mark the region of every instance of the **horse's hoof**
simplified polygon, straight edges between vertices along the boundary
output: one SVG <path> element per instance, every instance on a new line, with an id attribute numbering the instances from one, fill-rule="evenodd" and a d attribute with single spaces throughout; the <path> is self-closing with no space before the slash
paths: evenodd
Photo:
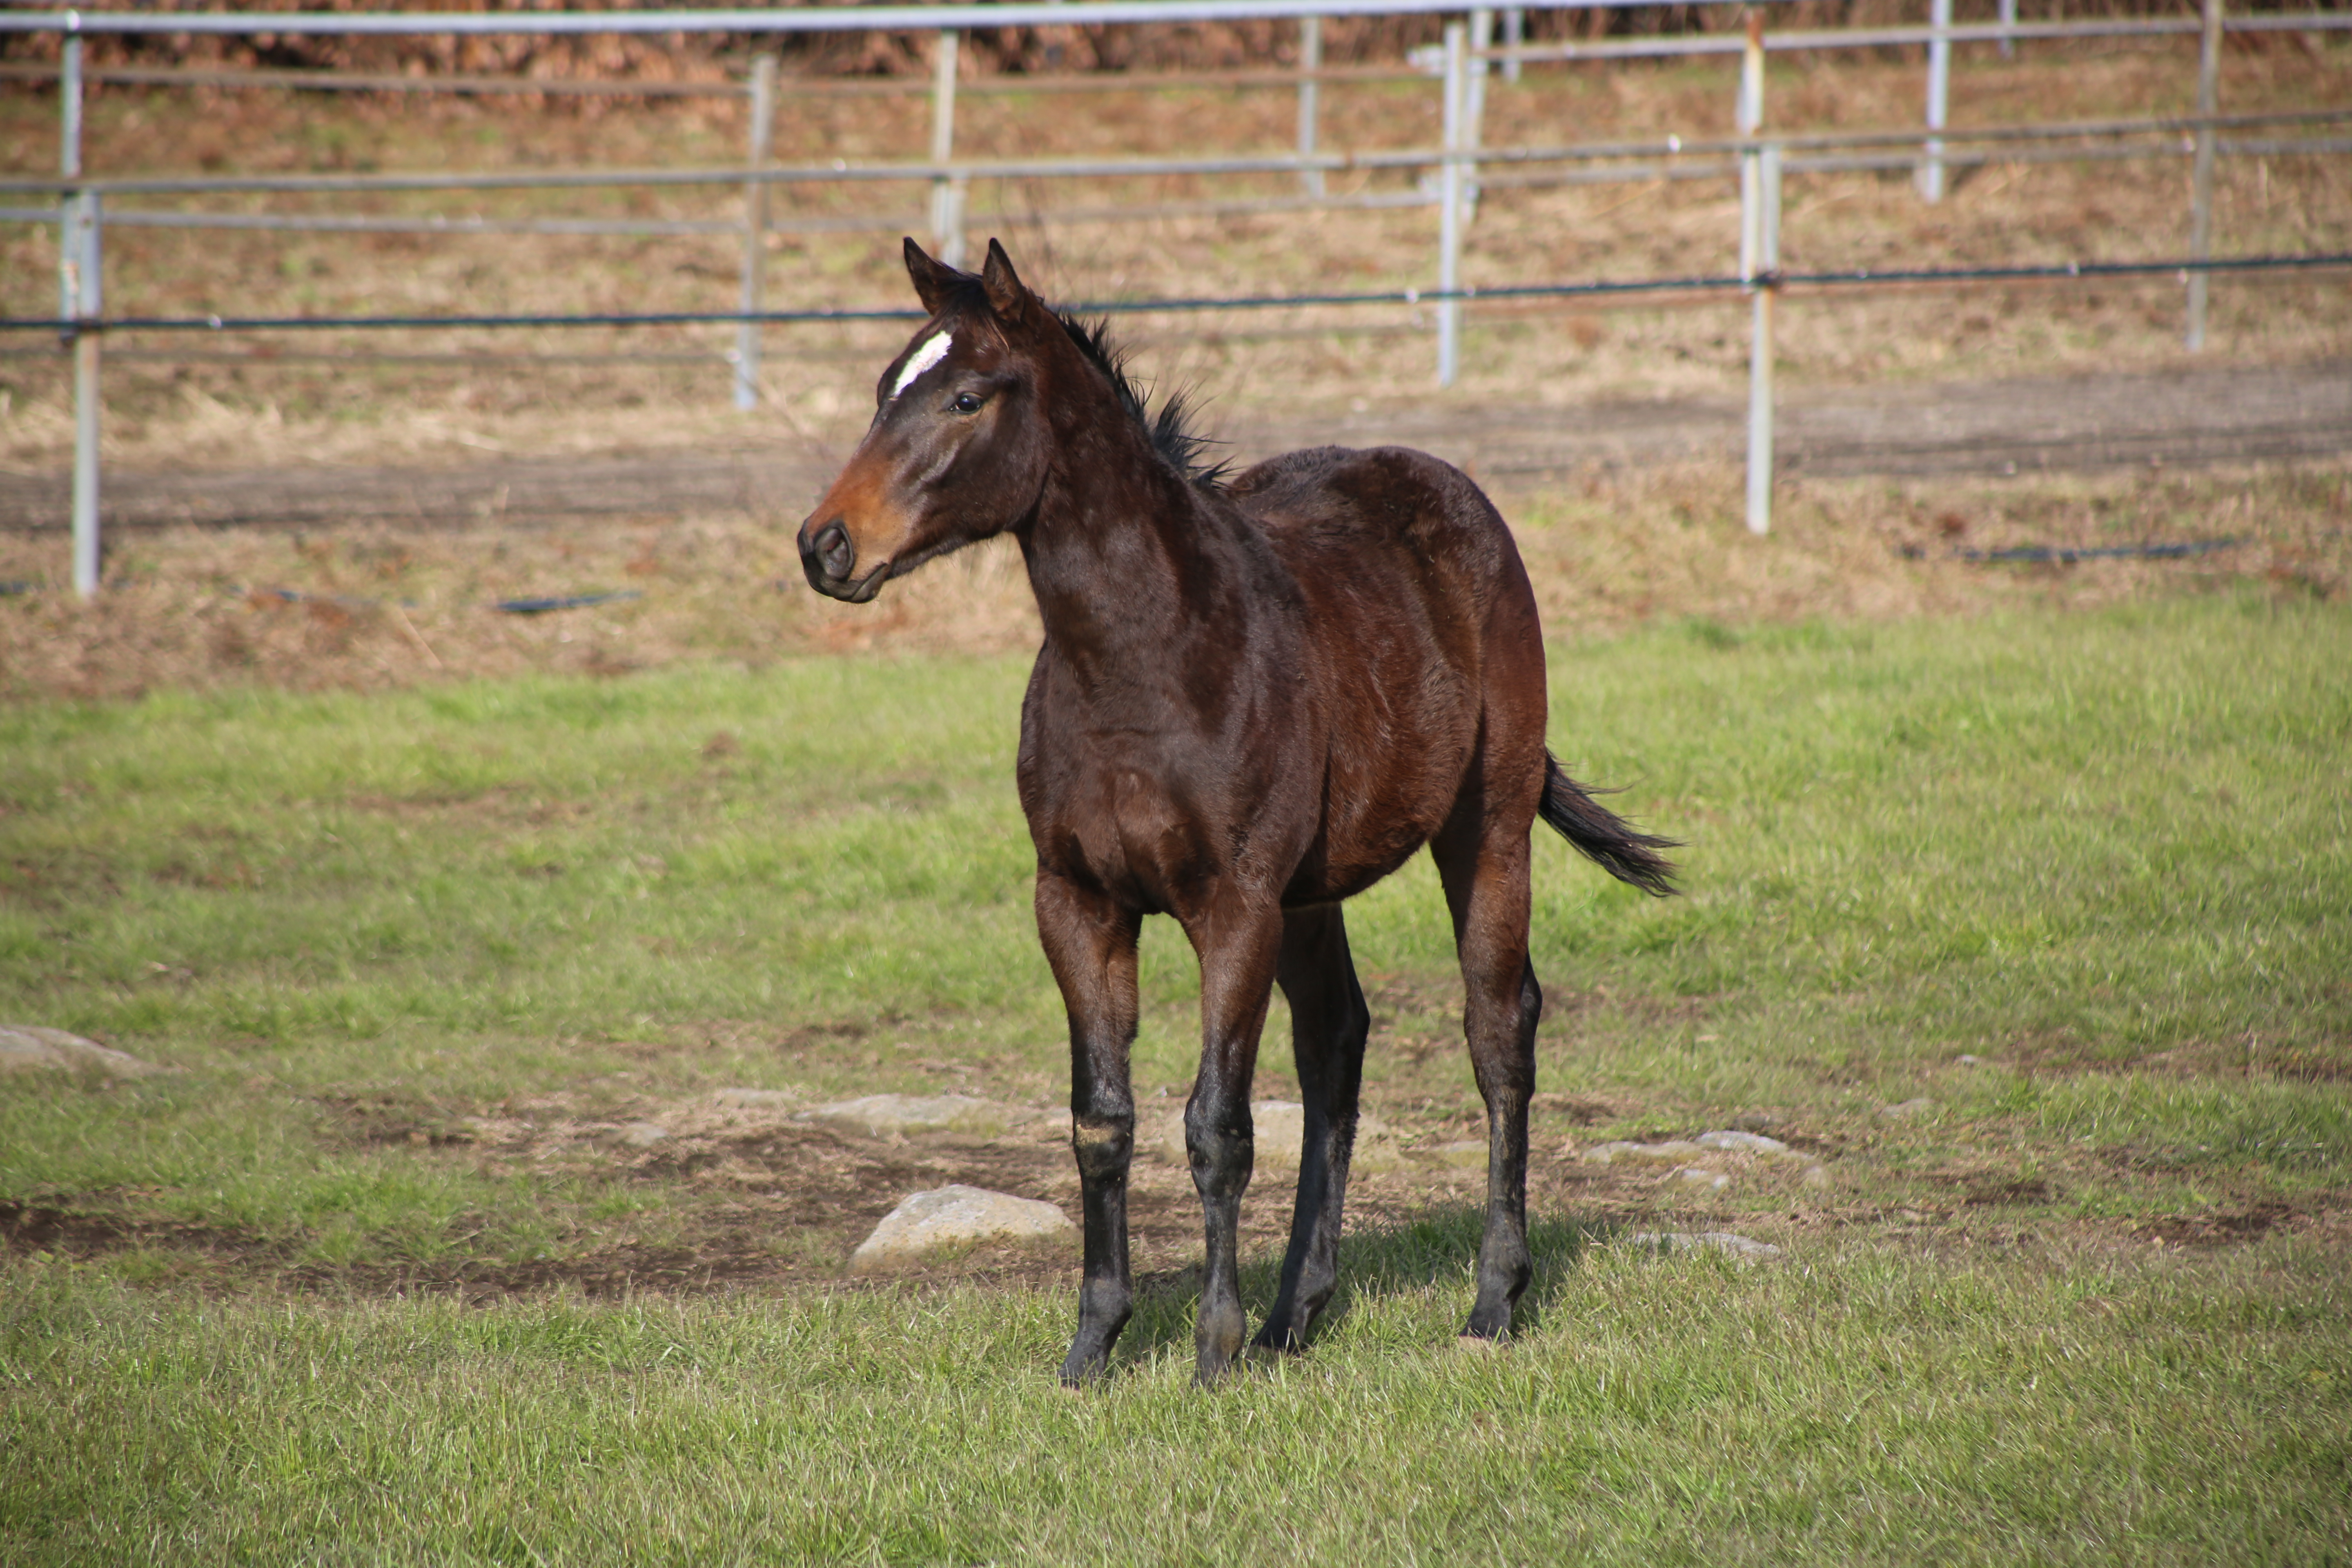
<path id="1" fill-rule="evenodd" d="M 1269 1323 L 1252 1340 L 1249 1349 L 1253 1354 L 1267 1357 L 1301 1355 L 1307 1347 L 1304 1335 L 1287 1328 L 1280 1329 Z"/>

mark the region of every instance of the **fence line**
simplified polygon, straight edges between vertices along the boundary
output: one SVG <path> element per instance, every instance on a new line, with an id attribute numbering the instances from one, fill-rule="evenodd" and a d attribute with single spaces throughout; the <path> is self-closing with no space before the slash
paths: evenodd
<path id="1" fill-rule="evenodd" d="M 2219 0 L 2202 0 L 2200 17 L 2020 23 L 2005 0 L 1999 23 L 1954 25 L 1948 0 L 1932 0 L 1929 26 L 1768 32 L 1753 7 L 1744 32 L 1528 45 L 1519 20 L 1480 8 L 1445 23 L 1443 46 L 1413 54 L 1411 69 L 1322 67 L 1318 20 L 1327 16 L 1464 15 L 1457 0 L 1020 0 L 1013 4 L 766 11 L 338 15 L 0 13 L 0 32 L 60 33 L 61 174 L 56 179 L 0 178 L 0 194 L 58 195 L 56 207 L 0 207 L 0 218 L 60 225 L 60 310 L 54 321 L 0 321 L 0 329 L 63 331 L 76 361 L 75 583 L 84 594 L 96 588 L 98 344 L 104 331 L 735 324 L 734 401 L 748 407 L 757 385 L 761 325 L 903 318 L 901 311 L 761 310 L 766 234 L 919 226 L 900 217 L 820 215 L 775 219 L 764 209 L 777 184 L 928 184 L 933 244 L 950 260 L 959 257 L 972 180 L 1293 175 L 1299 195 L 1055 212 L 1049 221 L 1126 221 L 1184 210 L 1275 212 L 1333 207 L 1438 206 L 1438 289 L 1383 293 L 1100 303 L 1088 309 L 1166 310 L 1402 302 L 1435 307 L 1440 384 L 1454 381 L 1465 301 L 1741 289 L 1753 295 L 1748 526 L 1768 528 L 1771 481 L 1770 345 L 1774 305 L 1782 289 L 2179 273 L 2189 289 L 2188 342 L 2201 347 L 2210 274 L 2345 264 L 2337 256 L 2210 258 L 2212 163 L 2230 153 L 2341 152 L 2345 139 L 2239 140 L 2221 132 L 2352 120 L 2352 109 L 2223 117 L 2217 112 L 2219 49 L 2227 32 L 2338 31 L 2352 15 L 2318 13 L 2227 19 Z M 80 166 L 80 103 L 88 79 L 389 90 L 537 91 L 748 97 L 753 110 L 745 164 L 717 168 L 267 176 L 88 176 Z M 739 310 L 578 317 L 108 318 L 100 303 L 100 237 L 106 222 L 147 226 L 429 233 L 740 236 L 743 256 Z M 1784 276 L 1779 269 L 1780 185 L 1784 174 L 1911 167 L 1932 202 L 1953 164 L 2193 156 L 2191 255 L 2176 261 Z M 434 79 L 292 72 L 84 72 L 88 34 L 522 35 L 716 32 L 763 35 L 873 30 L 934 34 L 932 80 L 868 84 L 783 82 L 772 55 L 757 56 L 748 82 L 600 83 L 488 78 Z M 1481 188 L 1707 177 L 1738 172 L 1743 194 L 1739 276 L 1483 289 L 1461 286 L 1461 253 Z M 1268 155 L 960 160 L 953 156 L 953 101 L 960 91 L 1141 90 L 1212 83 L 1282 87 L 1300 94 L 1297 152 Z M 1497 66 L 1511 79 L 1528 63 L 1741 53 L 1738 138 L 1486 149 L 1479 132 L 1487 76 Z M 1944 123 L 1949 51 L 1956 43 L 2199 34 L 2199 112 L 2194 116 L 1955 130 Z M 964 28 L 1296 18 L 1302 26 L 1298 70 L 959 81 L 956 46 Z M 115 196 L 271 195 L 617 187 L 738 187 L 745 196 L 741 221 L 459 218 L 106 209 Z M 1928 47 L 1929 80 L 1925 130 L 1765 135 L 1762 62 L 1767 52 L 1912 46 Z M 775 95 L 782 87 L 931 95 L 931 156 L 923 163 L 776 164 L 770 156 Z M 1326 81 L 1407 79 L 1418 73 L 1441 79 L 1445 129 L 1440 147 L 1330 153 L 1317 146 L 1317 87 Z M 1424 172 L 1423 190 L 1331 194 L 1329 174 Z M 1561 0 L 1554 10 L 1612 10 L 1651 0 Z M 2170 133 L 2190 137 L 2187 145 L 2078 145 Z M 995 222 L 1048 221 L 1045 216 L 997 213 Z"/>
<path id="2" fill-rule="evenodd" d="M 1449 15 L 1464 11 L 1461 0 L 1012 0 L 1004 4 L 655 11 L 458 13 L 140 13 L 58 11 L 0 13 L 0 31 L 70 35 L 152 34 L 352 36 L 535 36 L 716 33 L 766 35 L 845 32 L 919 33 L 1030 27 L 1300 19 L 1309 17 Z M 1543 9 L 1568 11 L 1629 9 L 1654 5 L 1658 0 L 1544 0 Z M 1703 5 L 1747 4 L 1751 0 L 1689 0 Z"/>
<path id="3" fill-rule="evenodd" d="M 2067 281 L 2151 276 L 2331 270 L 2352 268 L 2352 251 L 2207 258 L 2181 258 L 1948 268 L 1775 270 L 1762 264 L 1778 258 L 1768 242 L 1756 268 L 1733 273 L 1634 279 L 1282 294 L 1089 300 L 1055 303 L 1055 310 L 1077 315 L 1176 313 L 1400 304 L 1408 306 L 1703 292 L 1744 293 L 1761 287 L 1822 290 L 1987 282 Z M 239 317 L 215 316 L 0 318 L 0 332 L 260 331 L 288 331 L 625 328 L 754 323 L 778 325 L 923 321 L 926 313 L 917 307 L 813 308 L 793 310 L 430 315 Z"/>
<path id="4" fill-rule="evenodd" d="M 0 176 L 0 193 L 27 195 L 301 195 L 887 183 L 930 183 L 944 179 L 1103 179 L 1282 174 L 1313 170 L 1328 174 L 1399 172 L 1459 164 L 1521 164 L 1751 153 L 1765 144 L 1808 150 L 1919 145 L 1918 131 L 1899 129 L 1853 132 L 1515 147 L 1444 146 L 1330 153 L 1145 158 L 1094 157 L 928 160 L 919 162 L 719 165 L 688 167 L 257 175 Z M 2352 121 L 2352 107 L 2254 114 L 2166 116 L 2024 126 L 1943 127 L 1942 142 L 2011 142 L 2133 136 Z M 10 208 L 3 216 L 41 222 L 58 221 L 55 209 Z"/>
<path id="5" fill-rule="evenodd" d="M 550 94 L 591 96 L 749 98 L 749 84 L 731 80 L 677 81 L 471 76 L 430 77 L 289 69 L 220 69 L 107 67 L 86 69 L 84 82 L 131 86 L 486 95 Z M 1214 88 L 1288 89 L 1303 83 L 1387 83 L 1424 79 L 1429 72 L 1412 65 L 1318 66 L 1292 69 L 1258 68 L 1194 72 L 1097 72 L 1066 75 L 992 75 L 960 80 L 958 91 L 963 95 L 1093 93 Z M 935 90 L 928 78 L 835 79 L 782 75 L 780 84 L 795 98 L 921 97 Z M 63 68 L 47 63 L 0 64 L 0 79 L 38 81 L 57 79 Z"/>
<path id="6" fill-rule="evenodd" d="M 84 82 L 133 86 L 469 95 L 534 95 L 751 98 L 748 81 L 662 81 L 457 75 L 434 77 L 289 69 L 196 69 L 110 66 L 85 69 Z M 1090 93 L 1228 88 L 1286 90 L 1325 83 L 1391 83 L 1423 79 L 1434 74 L 1433 60 L 1402 66 L 1327 66 L 1317 61 L 1291 68 L 983 76 L 958 81 L 961 96 Z M 2119 37 L 2172 37 L 2199 35 L 2203 23 L 2185 18 L 2115 18 L 2024 23 L 2013 19 L 2013 0 L 2006 0 L 2011 19 L 1993 23 L 1767 32 L 1765 48 L 1773 53 L 1927 45 L 2057 41 Z M 1502 64 L 1510 81 L 1523 65 L 1738 54 L 1746 47 L 1738 33 L 1506 44 L 1471 51 L 1472 61 Z M 794 98 L 924 96 L 936 90 L 933 81 L 915 76 L 865 79 L 780 76 L 780 90 Z M 2352 30 L 2352 12 L 2317 12 L 2224 17 L 2224 34 L 2315 33 Z M 60 63 L 0 63 L 0 79 L 47 81 L 63 74 Z"/>

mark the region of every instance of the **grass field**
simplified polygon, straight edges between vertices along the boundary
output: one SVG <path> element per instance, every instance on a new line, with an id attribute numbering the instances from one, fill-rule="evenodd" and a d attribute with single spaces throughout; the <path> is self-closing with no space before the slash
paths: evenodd
<path id="1" fill-rule="evenodd" d="M 1534 954 L 1548 990 L 1534 1202 L 1541 1263 L 1517 1342 L 1485 1357 L 1453 1346 L 1476 1237 L 1472 1188 L 1429 1164 L 1363 1182 L 1337 1316 L 1308 1355 L 1200 1394 L 1189 1385 L 1193 1224 L 1173 1173 L 1140 1199 L 1145 1300 L 1109 1387 L 1071 1399 L 1051 1379 L 1074 1309 L 1071 1258 L 980 1253 L 894 1284 L 844 1279 L 846 1249 L 920 1174 L 971 1168 L 1067 1203 L 1076 1188 L 1050 1139 L 871 1150 L 715 1121 L 715 1090 L 765 1088 L 793 1100 L 945 1087 L 1021 1106 L 1061 1093 L 1061 1026 L 1026 909 L 1027 849 L 1009 784 L 1018 658 L 818 659 L 470 681 L 379 696 L 232 689 L 0 708 L 0 1020 L 74 1028 L 177 1071 L 126 1082 L 16 1077 L 0 1085 L 0 1191 L 13 1247 L 0 1280 L 0 1555 L 11 1562 L 1612 1560 L 2319 1561 L 2352 1556 L 2352 946 L 2346 611 L 2246 586 L 2191 600 L 1876 625 L 1669 623 L 1554 648 L 1553 744 L 1643 823 L 1688 839 L 1686 897 L 1649 902 L 1543 847 Z M 1367 1100 L 1414 1151 L 1460 1136 L 1474 1110 L 1434 879 L 1420 862 L 1350 908 L 1376 1016 Z M 1718 1128 L 1746 1115 L 1820 1161 L 1819 1179 L 1759 1166 L 1712 1194 L 1578 1159 L 1594 1142 Z M 1184 1092 L 1195 981 L 1180 938 L 1152 922 L 1138 1088 Z M 1786 1249 L 1766 1265 L 1642 1252 L 1630 1229 L 1736 1230 Z M 1266 1176 L 1252 1191 L 1248 1300 L 1263 1310 L 1286 1194 Z M 1289 1083 L 1276 1018 L 1260 1092 Z"/>

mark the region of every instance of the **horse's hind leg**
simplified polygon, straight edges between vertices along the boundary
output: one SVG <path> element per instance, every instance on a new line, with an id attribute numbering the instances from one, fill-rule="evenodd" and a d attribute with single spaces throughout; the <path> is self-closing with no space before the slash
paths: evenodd
<path id="1" fill-rule="evenodd" d="M 1487 1108 L 1489 1138 L 1487 1214 L 1476 1271 L 1476 1296 L 1464 1336 L 1490 1341 L 1508 1333 L 1514 1305 L 1533 1272 L 1525 1234 L 1528 1108 L 1535 1082 L 1535 1041 L 1542 998 L 1527 952 L 1530 904 L 1528 834 L 1524 819 L 1515 831 L 1496 825 L 1472 807 L 1444 830 L 1432 844 L 1453 917 L 1465 986 L 1465 1032 L 1477 1083 Z"/>
<path id="2" fill-rule="evenodd" d="M 1305 1103 L 1305 1133 L 1293 1225 L 1276 1304 L 1254 1343 L 1286 1352 L 1302 1348 L 1310 1326 L 1330 1300 L 1335 1288 L 1344 1196 L 1357 1122 L 1362 1066 L 1370 1018 L 1350 956 L 1339 904 L 1286 911 L 1276 978 L 1292 1009 L 1296 1063 Z"/>

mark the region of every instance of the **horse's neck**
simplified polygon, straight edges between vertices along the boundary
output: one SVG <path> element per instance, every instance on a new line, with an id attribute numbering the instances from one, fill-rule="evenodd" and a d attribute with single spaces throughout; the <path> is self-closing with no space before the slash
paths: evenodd
<path id="1" fill-rule="evenodd" d="M 1202 635 L 1218 635 L 1217 622 L 1238 602 L 1233 588 L 1244 569 L 1235 544 L 1190 488 L 1150 451 L 1148 438 L 1121 413 L 1115 431 L 1097 423 L 1065 441 L 1032 521 L 1020 539 L 1049 643 L 1083 671 L 1114 679 L 1119 670 L 1166 671 L 1177 652 Z"/>

